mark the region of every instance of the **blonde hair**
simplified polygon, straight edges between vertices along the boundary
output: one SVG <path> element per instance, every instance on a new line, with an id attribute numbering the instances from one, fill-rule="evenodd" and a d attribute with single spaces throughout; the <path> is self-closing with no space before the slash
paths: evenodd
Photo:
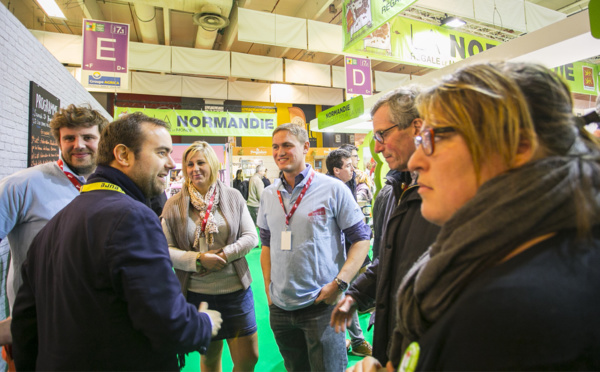
<path id="1" fill-rule="evenodd" d="M 369 173 L 364 171 L 356 170 L 357 175 L 356 176 L 356 181 L 357 185 L 361 183 L 365 183 L 371 190 L 372 186 L 372 182 Z"/>
<path id="2" fill-rule="evenodd" d="M 539 145 L 526 98 L 514 80 L 509 78 L 494 64 L 475 64 L 458 70 L 439 84 L 423 91 L 417 98 L 416 106 L 428 127 L 452 127 L 464 138 L 472 157 L 477 179 L 480 180 L 482 162 L 491 155 L 498 153 L 508 167 L 513 167 L 521 141 L 528 141 L 534 153 Z"/>
<path id="3" fill-rule="evenodd" d="M 220 169 L 220 163 L 215 152 L 212 148 L 207 142 L 203 141 L 194 141 L 185 151 L 183 155 L 183 161 L 182 168 L 187 165 L 188 159 L 194 156 L 198 153 L 202 154 L 208 163 L 210 168 L 211 172 L 209 179 L 210 186 L 211 185 L 216 182 L 218 173 Z M 186 169 L 183 173 L 186 184 L 189 184 L 190 180 Z"/>

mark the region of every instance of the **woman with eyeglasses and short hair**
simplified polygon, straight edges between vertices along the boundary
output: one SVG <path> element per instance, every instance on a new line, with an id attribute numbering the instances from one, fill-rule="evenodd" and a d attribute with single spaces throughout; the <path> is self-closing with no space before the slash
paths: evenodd
<path id="1" fill-rule="evenodd" d="M 498 63 L 466 66 L 420 95 L 416 104 L 424 122 L 422 133 L 414 142 L 419 146 L 409 162 L 409 169 L 418 173 L 423 217 L 442 226 L 437 240 L 405 276 L 398 296 L 398 320 L 391 348 L 391 367 L 409 370 L 600 370 L 600 152 L 597 141 L 574 118 L 570 91 L 560 77 L 543 67 L 529 64 Z M 364 371 L 375 365 L 371 359 L 363 364 Z"/>

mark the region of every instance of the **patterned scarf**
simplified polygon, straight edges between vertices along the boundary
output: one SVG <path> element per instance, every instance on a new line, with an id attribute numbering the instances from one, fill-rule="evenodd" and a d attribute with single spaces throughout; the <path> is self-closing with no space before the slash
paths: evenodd
<path id="1" fill-rule="evenodd" d="M 599 224 L 600 220 L 600 169 L 597 153 L 591 153 L 581 141 L 577 140 L 568 156 L 553 156 L 529 163 L 496 177 L 482 185 L 475 196 L 453 215 L 443 226 L 435 242 L 423 256 L 417 261 L 404 278 L 398 293 L 398 308 L 396 333 L 404 336 L 404 345 L 411 341 L 419 339 L 453 304 L 471 280 L 484 270 L 495 265 L 520 245 L 536 237 L 566 229 L 577 227 L 577 212 L 574 207 L 577 196 L 586 193 L 586 197 L 595 199 L 597 203 L 590 203 L 591 225 Z"/>
<path id="2" fill-rule="evenodd" d="M 191 203 L 198 212 L 200 217 L 196 223 L 196 229 L 194 235 L 195 237 L 193 246 L 199 253 L 200 249 L 200 238 L 205 237 L 207 245 L 211 246 L 214 242 L 214 234 L 219 232 L 215 221 L 214 214 L 215 207 L 219 204 L 220 195 L 215 182 L 210 186 L 208 191 L 203 197 L 193 185 L 190 182 L 187 186 Z M 204 232 L 202 232 L 202 222 L 205 216 L 208 205 L 213 194 L 214 196 L 213 207 L 212 207 L 208 217 Z"/>

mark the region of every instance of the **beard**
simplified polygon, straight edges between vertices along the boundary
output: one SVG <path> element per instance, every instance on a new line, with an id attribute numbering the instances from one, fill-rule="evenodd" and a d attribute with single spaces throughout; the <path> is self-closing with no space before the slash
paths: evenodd
<path id="1" fill-rule="evenodd" d="M 64 160 L 72 171 L 79 175 L 89 175 L 96 169 L 97 155 L 94 151 L 86 150 L 84 151 L 79 151 L 75 152 L 71 151 L 66 151 L 63 155 Z M 78 154 L 83 154 L 81 153 L 89 154 L 89 156 L 83 159 L 79 159 L 73 155 Z"/>
<path id="2" fill-rule="evenodd" d="M 149 174 L 143 169 L 138 169 L 129 176 L 134 182 L 142 192 L 147 199 L 153 198 L 157 196 L 165 190 L 166 186 L 166 181 L 159 178 L 157 174 Z"/>

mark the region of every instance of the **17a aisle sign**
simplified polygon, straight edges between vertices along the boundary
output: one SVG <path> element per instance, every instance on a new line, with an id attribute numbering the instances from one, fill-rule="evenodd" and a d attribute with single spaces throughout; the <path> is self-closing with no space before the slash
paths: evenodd
<path id="1" fill-rule="evenodd" d="M 115 88 L 128 89 L 128 60 L 129 24 L 83 19 L 83 54 L 81 78 L 82 85 L 86 87 Z"/>

